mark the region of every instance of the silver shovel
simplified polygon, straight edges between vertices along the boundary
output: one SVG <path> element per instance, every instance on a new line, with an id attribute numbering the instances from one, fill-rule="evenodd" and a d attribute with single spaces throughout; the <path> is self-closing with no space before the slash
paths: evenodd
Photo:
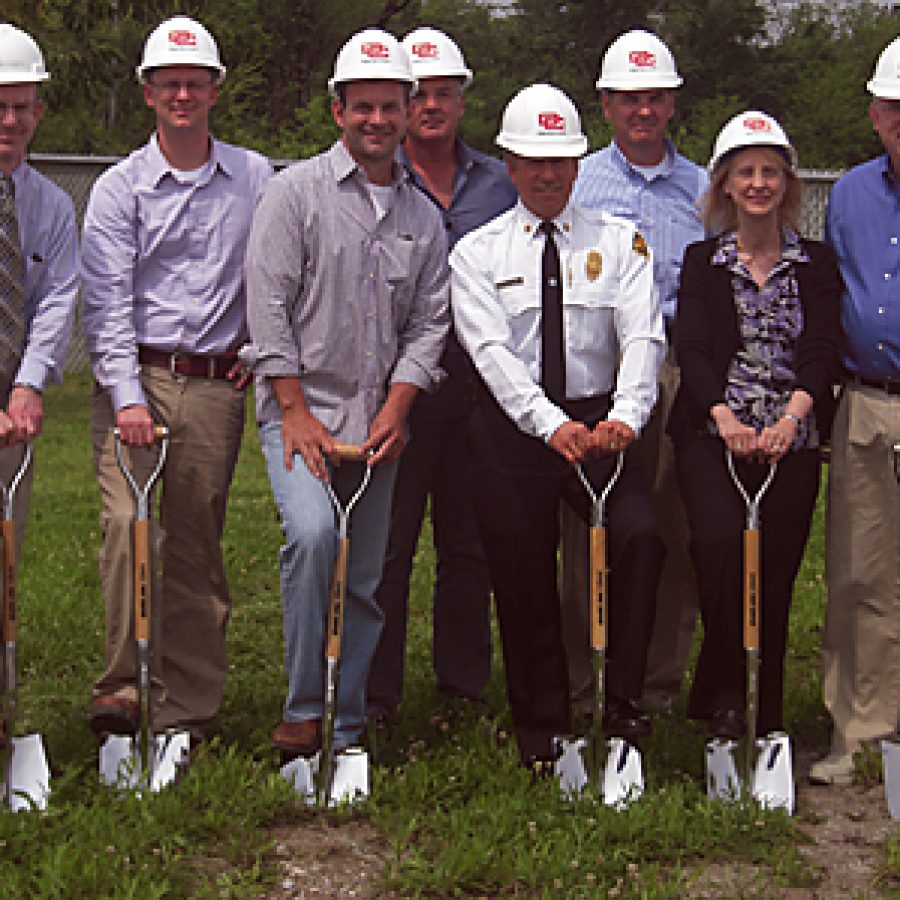
<path id="1" fill-rule="evenodd" d="M 330 483 L 325 485 L 337 516 L 339 545 L 333 571 L 328 609 L 325 653 L 326 665 L 322 749 L 312 758 L 298 757 L 282 766 L 281 773 L 308 802 L 324 807 L 346 802 L 352 803 L 369 796 L 368 754 L 360 748 L 349 748 L 338 754 L 334 748 L 335 717 L 346 600 L 346 583 L 349 560 L 349 522 L 351 513 L 368 486 L 371 476 L 371 468 L 367 463 L 368 454 L 355 445 L 338 444 L 331 455 L 342 461 L 362 463 L 363 472 L 359 485 L 346 506 L 342 506 Z"/>
<path id="2" fill-rule="evenodd" d="M 619 452 L 612 475 L 598 496 L 581 467 L 577 467 L 577 473 L 591 501 L 592 512 L 590 531 L 590 640 L 592 649 L 595 686 L 595 706 L 591 739 L 557 740 L 559 755 L 555 768 L 563 792 L 569 795 L 579 792 L 589 782 L 598 784 L 605 804 L 619 808 L 642 795 L 644 785 L 641 755 L 636 747 L 622 738 L 603 739 L 602 724 L 605 702 L 605 672 L 607 640 L 607 614 L 608 580 L 606 502 L 624 467 L 624 454 Z"/>
<path id="3" fill-rule="evenodd" d="M 100 747 L 99 770 L 101 781 L 110 786 L 133 789 L 145 786 L 154 792 L 168 785 L 188 765 L 190 738 L 188 731 L 172 730 L 156 735 L 153 728 L 150 688 L 150 647 L 152 615 L 150 533 L 150 498 L 152 490 L 164 467 L 168 450 L 169 436 L 167 427 L 156 426 L 155 435 L 160 444 L 156 465 L 143 485 L 139 485 L 126 461 L 119 429 L 114 429 L 116 455 L 121 470 L 135 497 L 135 516 L 133 526 L 134 586 L 134 629 L 137 648 L 140 721 L 137 735 L 109 735 Z"/>
<path id="4" fill-rule="evenodd" d="M 747 671 L 745 755 L 743 769 L 743 784 L 762 806 L 785 808 L 790 816 L 794 808 L 794 784 L 791 745 L 788 734 L 778 731 L 761 738 L 755 738 L 758 709 L 759 685 L 761 601 L 760 558 L 760 504 L 777 473 L 777 461 L 771 462 L 766 476 L 755 495 L 751 496 L 736 472 L 732 452 L 726 448 L 726 460 L 729 473 L 746 506 L 746 520 L 743 538 L 744 572 L 744 625 L 743 629 Z M 736 742 L 713 739 L 707 744 L 707 792 L 712 799 L 734 799 L 742 790 L 735 760 Z"/>
<path id="5" fill-rule="evenodd" d="M 31 443 L 25 443 L 21 461 L 8 486 L 0 482 L 0 494 L 2 498 L 2 519 L 0 525 L 2 531 L 3 559 L 2 623 L 4 644 L 5 682 L 4 710 L 7 733 L 7 745 L 5 754 L 4 799 L 13 812 L 35 808 L 39 810 L 45 809 L 50 791 L 50 771 L 41 736 L 35 733 L 20 737 L 14 737 L 18 695 L 17 638 L 18 601 L 17 592 L 17 555 L 15 523 L 13 519 L 13 505 L 16 491 L 32 460 L 33 452 Z"/>

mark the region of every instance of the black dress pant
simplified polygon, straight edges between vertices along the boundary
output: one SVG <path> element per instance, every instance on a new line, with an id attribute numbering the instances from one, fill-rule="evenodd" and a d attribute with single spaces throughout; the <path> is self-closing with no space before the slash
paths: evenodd
<path id="1" fill-rule="evenodd" d="M 689 520 L 691 553 L 696 570 L 704 635 L 687 711 L 690 717 L 703 720 L 722 710 L 744 711 L 746 695 L 746 657 L 743 641 L 743 535 L 747 509 L 727 470 L 724 444 L 717 436 L 700 435 L 675 447 L 678 477 Z M 783 729 L 783 680 L 789 613 L 794 581 L 804 553 L 819 486 L 820 469 L 818 449 L 789 452 L 778 464 L 778 471 L 760 506 L 761 628 L 758 735 Z M 768 465 L 736 460 L 736 469 L 750 495 L 755 495 L 768 471 Z"/>
<path id="2" fill-rule="evenodd" d="M 481 403 L 470 421 L 475 509 L 496 600 L 504 658 L 507 689 L 521 760 L 551 757 L 553 736 L 571 733 L 567 664 L 561 632 L 557 569 L 560 500 L 564 497 L 588 521 L 591 503 L 573 468 L 544 443 L 521 433 L 494 405 Z M 610 577 L 607 670 L 608 693 L 622 699 L 638 700 L 642 691 L 647 649 L 653 622 L 657 584 L 665 550 L 658 535 L 638 453 L 629 450 L 621 477 L 608 499 Z M 602 489 L 612 473 L 615 458 L 609 455 L 583 467 L 594 488 Z"/>
<path id="3" fill-rule="evenodd" d="M 469 481 L 472 468 L 467 449 L 467 415 L 417 415 L 415 408 L 410 418 L 411 439 L 400 458 L 391 511 L 391 527 L 382 578 L 375 597 L 385 616 L 379 643 L 367 680 L 367 713 L 392 713 L 402 701 L 410 579 L 427 500 L 430 496 L 436 567 L 433 601 L 432 659 L 439 688 L 456 695 L 478 699 L 489 681 L 491 668 L 490 589 L 485 560 L 472 510 Z"/>

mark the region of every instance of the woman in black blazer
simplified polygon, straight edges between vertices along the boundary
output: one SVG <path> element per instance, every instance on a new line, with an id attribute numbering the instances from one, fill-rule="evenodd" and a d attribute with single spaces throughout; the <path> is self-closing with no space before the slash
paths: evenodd
<path id="1" fill-rule="evenodd" d="M 745 521 L 745 504 L 726 470 L 725 448 L 732 451 L 741 480 L 755 493 L 773 460 L 778 460 L 778 472 L 761 505 L 762 629 L 758 737 L 782 730 L 784 656 L 792 588 L 805 548 L 819 485 L 819 447 L 827 438 L 833 414 L 833 385 L 839 374 L 838 354 L 840 279 L 833 251 L 822 243 L 800 239 L 795 230 L 801 195 L 794 150 L 777 122 L 764 113 L 746 112 L 732 119 L 719 134 L 710 166 L 712 183 L 702 205 L 706 232 L 717 236 L 687 247 L 681 274 L 675 344 L 681 371 L 681 384 L 668 425 L 674 442 L 678 477 L 690 524 L 691 551 L 697 573 L 704 638 L 689 701 L 689 716 L 708 722 L 711 737 L 738 739 L 744 732 L 745 666 L 742 632 L 742 533 Z"/>

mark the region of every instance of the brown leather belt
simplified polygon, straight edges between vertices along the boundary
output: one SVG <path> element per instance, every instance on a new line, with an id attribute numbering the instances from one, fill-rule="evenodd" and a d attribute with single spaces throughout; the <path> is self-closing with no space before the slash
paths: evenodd
<path id="1" fill-rule="evenodd" d="M 853 379 L 860 384 L 872 388 L 878 389 L 885 392 L 890 396 L 895 396 L 900 395 L 900 380 L 896 379 L 871 379 L 856 375 Z"/>
<path id="2" fill-rule="evenodd" d="M 228 373 L 237 361 L 238 357 L 236 351 L 218 355 L 205 355 L 186 353 L 160 351 L 141 345 L 138 349 L 138 361 L 142 365 L 166 369 L 175 374 L 213 379 L 226 379 Z"/>

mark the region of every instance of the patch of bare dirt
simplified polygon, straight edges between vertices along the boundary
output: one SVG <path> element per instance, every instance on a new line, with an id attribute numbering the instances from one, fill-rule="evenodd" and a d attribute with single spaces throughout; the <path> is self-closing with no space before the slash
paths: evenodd
<path id="1" fill-rule="evenodd" d="M 787 898 L 791 900 L 839 900 L 896 896 L 900 885 L 889 880 L 884 870 L 883 846 L 889 833 L 900 835 L 900 826 L 889 818 L 882 784 L 822 787 L 809 785 L 805 777 L 812 759 L 799 759 L 797 767 L 797 825 L 810 841 L 799 849 L 816 882 L 810 887 L 782 889 L 773 884 L 768 869 L 750 865 L 712 864 L 686 877 L 683 896 L 693 898 Z M 265 895 L 266 900 L 310 900 L 314 898 L 375 898 L 387 896 L 380 887 L 386 856 L 384 844 L 370 824 L 360 821 L 332 823 L 320 818 L 301 825 L 278 827 L 274 833 L 280 872 L 275 888 Z"/>
<path id="2" fill-rule="evenodd" d="M 336 824 L 317 818 L 301 825 L 281 826 L 273 831 L 280 872 L 275 887 L 263 896 L 268 900 L 309 900 L 316 898 L 357 898 L 367 900 L 383 896 L 379 886 L 385 861 L 384 845 L 373 828 L 366 822 L 353 821 Z"/>

